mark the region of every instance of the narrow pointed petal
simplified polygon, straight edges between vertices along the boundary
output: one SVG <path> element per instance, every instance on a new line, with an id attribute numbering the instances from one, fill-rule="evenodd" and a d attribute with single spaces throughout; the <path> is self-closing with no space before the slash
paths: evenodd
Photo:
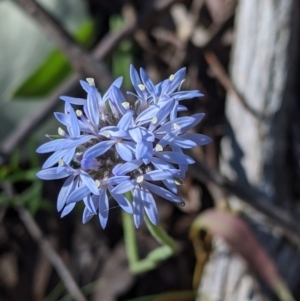
<path id="1" fill-rule="evenodd" d="M 62 187 L 59 193 L 57 201 L 57 211 L 61 211 L 65 205 L 68 197 L 72 190 L 74 189 L 76 185 L 75 176 L 70 176 L 65 182 Z"/>
<path id="2" fill-rule="evenodd" d="M 132 180 L 128 180 L 126 181 L 125 181 L 118 185 L 112 189 L 112 193 L 117 194 L 122 194 L 131 190 L 135 187 L 135 185 Z"/>
<path id="3" fill-rule="evenodd" d="M 184 78 L 186 73 L 186 68 L 181 68 L 181 69 L 177 71 L 174 75 L 174 79 L 172 80 L 167 92 L 170 94 L 177 90 Z"/>
<path id="4" fill-rule="evenodd" d="M 51 167 L 56 164 L 57 164 L 59 160 L 63 158 L 63 157 L 66 153 L 69 150 L 64 150 L 62 151 L 57 151 L 52 154 L 44 163 L 42 167 L 42 169 L 45 169 Z"/>
<path id="5" fill-rule="evenodd" d="M 59 112 L 55 112 L 54 115 L 57 120 L 61 123 L 67 127 L 70 126 L 70 116 L 66 114 Z"/>
<path id="6" fill-rule="evenodd" d="M 96 209 L 95 204 L 93 200 L 91 195 L 87 195 L 87 196 L 83 198 L 83 201 L 86 207 L 90 212 L 91 213 L 95 215 L 96 213 L 97 215 L 97 207 Z"/>
<path id="7" fill-rule="evenodd" d="M 83 171 L 80 171 L 80 178 L 85 185 L 90 191 L 91 192 L 96 195 L 99 195 L 99 190 L 96 186 L 95 182 L 91 177 L 90 175 Z"/>
<path id="8" fill-rule="evenodd" d="M 153 223 L 151 224 L 157 225 L 158 223 L 158 212 L 156 204 L 154 199 L 152 195 L 148 189 L 141 189 L 142 197 L 144 201 L 143 200 L 144 209 L 146 212 L 149 218 L 149 220 Z"/>
<path id="9" fill-rule="evenodd" d="M 83 199 L 85 197 L 90 193 L 90 189 L 86 186 L 81 186 L 72 192 L 67 199 L 66 204 L 74 203 L 79 201 Z"/>
<path id="10" fill-rule="evenodd" d="M 117 127 L 123 130 L 127 130 L 131 124 L 132 123 L 132 119 L 133 113 L 132 111 L 128 111 L 120 120 L 118 123 Z"/>
<path id="11" fill-rule="evenodd" d="M 80 84 L 84 90 L 88 93 L 91 88 L 92 88 L 86 81 L 80 80 Z"/>
<path id="12" fill-rule="evenodd" d="M 207 136 L 202 134 L 193 133 L 190 133 L 179 136 L 183 139 L 194 141 L 197 145 L 205 145 L 212 142 L 212 140 L 211 138 Z"/>
<path id="13" fill-rule="evenodd" d="M 111 148 L 115 143 L 116 142 L 112 140 L 108 140 L 106 141 L 102 141 L 95 145 L 90 148 L 84 153 L 83 158 L 95 158 L 103 154 Z"/>
<path id="14" fill-rule="evenodd" d="M 65 108 L 68 112 L 70 117 L 70 124 L 67 126 L 68 130 L 69 133 L 71 137 L 78 137 L 80 134 L 80 129 L 77 117 L 74 111 L 74 110 L 71 105 L 67 102 L 66 101 Z"/>
<path id="15" fill-rule="evenodd" d="M 145 70 L 142 68 L 140 68 L 140 72 L 141 78 L 144 84 L 149 92 L 153 98 L 156 98 L 156 92 L 155 87 Z"/>
<path id="16" fill-rule="evenodd" d="M 39 147 L 37 148 L 36 152 L 39 153 L 44 153 L 53 152 L 57 150 L 56 148 L 66 141 L 66 139 L 54 139 L 56 140 L 52 140 L 43 144 Z"/>
<path id="17" fill-rule="evenodd" d="M 77 98 L 66 96 L 60 96 L 59 98 L 64 101 L 71 103 L 69 104 L 80 105 L 85 105 L 87 101 L 86 99 L 81 98 Z"/>
<path id="18" fill-rule="evenodd" d="M 153 117 L 154 116 L 156 115 L 160 108 L 156 105 L 152 105 L 150 106 L 139 114 L 135 120 L 136 123 L 140 124 L 144 124 L 150 122 Z"/>
<path id="19" fill-rule="evenodd" d="M 72 160 L 75 154 L 76 148 L 75 146 L 74 148 L 72 148 L 64 151 L 66 151 L 65 155 L 62 158 L 62 160 L 65 162 L 63 163 L 69 164 Z"/>
<path id="20" fill-rule="evenodd" d="M 96 138 L 92 135 L 83 135 L 77 138 L 67 139 L 59 139 L 61 140 L 65 140 L 60 142 L 62 143 L 56 145 L 55 150 L 62 150 L 71 148 L 76 147 L 78 146 L 86 143 L 92 139 Z"/>
<path id="21" fill-rule="evenodd" d="M 113 187 L 111 185 L 109 188 L 109 192 L 110 192 L 112 196 L 115 200 L 120 206 L 124 211 L 130 214 L 134 213 L 131 205 L 129 201 L 121 194 L 113 193 L 112 191 Z"/>
<path id="22" fill-rule="evenodd" d="M 61 179 L 66 177 L 70 175 L 68 172 L 64 171 L 64 170 L 58 173 L 57 172 L 57 167 L 52 167 L 54 168 L 45 169 L 40 171 L 36 174 L 38 178 L 45 180 L 50 180 Z"/>
<path id="23" fill-rule="evenodd" d="M 144 182 L 143 185 L 146 188 L 155 194 L 163 198 L 175 203 L 182 203 L 182 200 L 174 194 L 169 191 L 166 189 L 156 185 L 152 184 L 148 182 Z"/>
<path id="24" fill-rule="evenodd" d="M 131 161 L 133 156 L 132 152 L 128 149 L 124 143 L 120 142 L 118 143 L 116 143 L 115 146 L 116 150 L 120 156 L 124 161 Z"/>
<path id="25" fill-rule="evenodd" d="M 98 213 L 100 223 L 103 229 L 105 228 L 107 223 L 109 212 L 109 207 L 108 198 L 106 192 L 106 190 L 101 190 L 101 193 L 99 197 L 99 215 Z"/>
<path id="26" fill-rule="evenodd" d="M 133 212 L 134 222 L 136 227 L 139 228 L 142 223 L 144 219 L 144 208 L 143 204 L 142 195 L 139 187 L 138 187 L 134 190 L 133 195 Z"/>
<path id="27" fill-rule="evenodd" d="M 99 113 L 99 103 L 100 97 L 99 92 L 98 92 L 96 87 L 91 87 L 91 88 L 88 93 L 87 100 L 87 104 L 88 116 L 89 118 L 92 122 L 95 127 L 98 127 L 99 123 L 100 114 Z"/>
<path id="28" fill-rule="evenodd" d="M 150 171 L 145 174 L 144 175 L 144 179 L 149 181 L 159 181 L 174 177 L 179 175 L 180 170 L 176 169 L 172 168 L 174 169 L 166 170 L 158 170 Z"/>
<path id="29" fill-rule="evenodd" d="M 88 222 L 90 220 L 91 220 L 94 215 L 87 207 L 85 207 L 83 212 L 82 219 L 82 223 L 84 224 Z"/>
<path id="30" fill-rule="evenodd" d="M 125 163 L 120 166 L 116 166 L 118 167 L 113 169 L 113 174 L 118 175 L 125 175 L 130 172 L 140 167 L 142 164 L 143 163 L 142 160 L 133 160 L 129 162 L 127 162 Z"/>
<path id="31" fill-rule="evenodd" d="M 193 159 L 186 155 L 185 154 L 177 153 L 169 151 L 164 151 L 162 152 L 156 152 L 155 155 L 160 158 L 167 161 L 168 162 L 176 164 L 192 164 L 196 162 Z"/>
<path id="32" fill-rule="evenodd" d="M 71 212 L 75 206 L 76 203 L 72 203 L 67 205 L 66 205 L 63 210 L 61 214 L 61 218 L 62 218 Z"/>

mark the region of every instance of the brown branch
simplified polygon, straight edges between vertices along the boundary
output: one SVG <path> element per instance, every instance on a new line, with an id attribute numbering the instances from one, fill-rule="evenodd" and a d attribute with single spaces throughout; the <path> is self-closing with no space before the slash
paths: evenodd
<path id="1" fill-rule="evenodd" d="M 77 285 L 71 274 L 65 264 L 61 258 L 53 248 L 47 239 L 44 238 L 41 230 L 25 207 L 21 205 L 14 207 L 17 211 L 26 228 L 31 236 L 37 243 L 40 248 L 44 253 L 52 264 L 55 269 L 68 290 L 72 296 L 76 301 L 87 301 Z M 13 197 L 15 193 L 14 189 L 11 183 L 7 182 L 1 185 L 4 192 L 8 197 Z"/>
<path id="2" fill-rule="evenodd" d="M 225 193 L 237 196 L 240 200 L 253 208 L 262 214 L 275 226 L 282 231 L 283 234 L 296 246 L 300 247 L 300 223 L 290 214 L 281 208 L 270 203 L 270 201 L 250 187 L 229 180 L 220 174 L 219 172 L 208 167 L 202 162 L 199 161 L 189 167 L 189 170 L 194 177 L 200 181 L 208 185 L 215 185 Z"/>
<path id="3" fill-rule="evenodd" d="M 49 96 L 36 112 L 35 112 L 28 118 L 21 122 L 17 128 L 4 140 L 0 149 L 0 164 L 7 158 L 14 149 L 25 141 L 28 137 L 37 127 L 40 124 L 51 114 L 53 110 L 58 104 L 59 96 L 64 95 L 69 95 L 73 94 L 75 89 L 78 88 L 78 81 L 81 75 L 72 75 L 72 76 L 59 86 L 55 92 Z M 108 33 L 98 44 L 94 49 L 91 56 L 95 59 L 100 61 L 104 59 L 120 41 L 134 33 L 138 29 L 147 26 L 148 21 L 159 13 L 162 13 L 168 9 L 170 5 L 176 1 L 174 0 L 154 1 L 153 10 L 147 10 L 143 18 L 141 18 L 134 23 L 127 24 L 123 29 L 115 33 Z M 12 0 L 15 1 L 22 1 L 20 0 Z"/>
<path id="4" fill-rule="evenodd" d="M 76 42 L 56 19 L 46 11 L 43 7 L 33 0 L 11 0 L 15 3 L 23 10 L 30 15 L 33 19 L 63 52 L 65 54 L 74 70 L 92 77 L 94 77 L 100 88 L 104 90 L 109 87 L 112 81 L 112 76 L 107 67 L 104 63 L 97 60 L 86 51 Z"/>
<path id="5" fill-rule="evenodd" d="M 267 117 L 262 114 L 251 107 L 249 105 L 236 89 L 229 76 L 228 76 L 226 71 L 219 61 L 215 54 L 211 51 L 210 50 L 206 50 L 205 52 L 204 50 L 204 56 L 207 62 L 211 68 L 213 72 L 213 73 L 227 92 L 228 94 L 232 95 L 234 99 L 238 101 L 256 120 L 261 121 L 265 120 Z"/>

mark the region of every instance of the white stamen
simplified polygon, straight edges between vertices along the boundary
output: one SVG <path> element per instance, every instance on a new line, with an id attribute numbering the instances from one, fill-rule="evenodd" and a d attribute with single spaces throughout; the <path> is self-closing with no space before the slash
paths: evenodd
<path id="1" fill-rule="evenodd" d="M 143 84 L 139 84 L 138 86 L 141 91 L 145 91 L 146 88 L 145 87 Z"/>
<path id="2" fill-rule="evenodd" d="M 178 88 L 178 90 L 180 90 L 183 83 L 184 83 L 185 79 L 183 79 L 180 84 Z"/>
<path id="3" fill-rule="evenodd" d="M 169 78 L 170 81 L 173 81 L 175 77 L 174 74 L 171 74 Z"/>
<path id="4" fill-rule="evenodd" d="M 61 158 L 58 162 L 58 163 L 60 166 L 64 166 L 65 163 L 64 162 Z"/>
<path id="5" fill-rule="evenodd" d="M 98 189 L 100 186 L 100 181 L 99 180 L 95 180 L 95 184 Z"/>
<path id="6" fill-rule="evenodd" d="M 93 78 L 86 78 L 86 80 L 89 84 L 91 86 L 95 86 L 95 83 Z"/>
<path id="7" fill-rule="evenodd" d="M 60 136 L 64 136 L 66 134 L 64 130 L 60 127 L 58 129 L 58 133 Z"/>
<path id="8" fill-rule="evenodd" d="M 83 112 L 80 110 L 76 110 L 76 114 L 79 118 L 80 117 L 83 115 Z"/>
<path id="9" fill-rule="evenodd" d="M 162 145 L 158 144 L 155 146 L 155 150 L 159 152 L 162 151 L 163 151 L 163 149 Z"/>
<path id="10" fill-rule="evenodd" d="M 112 135 L 108 132 L 106 131 L 101 134 L 107 138 L 110 138 L 111 136 Z"/>
<path id="11" fill-rule="evenodd" d="M 129 109 L 130 107 L 130 106 L 129 102 L 123 102 L 122 105 L 125 109 Z"/>
<path id="12" fill-rule="evenodd" d="M 153 117 L 151 121 L 153 123 L 151 124 L 156 124 L 158 120 L 157 117 Z"/>
<path id="13" fill-rule="evenodd" d="M 173 125 L 174 130 L 176 130 L 180 129 L 180 125 L 179 125 L 175 123 Z"/>
<path id="14" fill-rule="evenodd" d="M 136 180 L 138 184 L 139 183 L 142 183 L 144 179 L 145 178 L 141 175 L 142 176 L 138 176 Z"/>

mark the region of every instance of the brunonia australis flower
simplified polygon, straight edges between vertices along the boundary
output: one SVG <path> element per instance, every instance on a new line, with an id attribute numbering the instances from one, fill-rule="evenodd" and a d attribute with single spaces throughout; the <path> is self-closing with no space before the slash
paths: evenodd
<path id="1" fill-rule="evenodd" d="M 52 153 L 42 166 L 42 170 L 37 173 L 38 178 L 49 180 L 66 178 L 58 196 L 57 205 L 57 210 L 61 212 L 61 216 L 67 215 L 79 201 L 83 201 L 85 206 L 82 219 L 84 224 L 97 214 L 102 227 L 106 227 L 109 211 L 109 197 L 113 198 L 123 210 L 133 215 L 136 227 L 140 226 L 143 221 L 145 212 L 153 224 L 158 224 L 158 214 L 155 200 L 153 195 L 157 195 L 169 201 L 180 204 L 181 200 L 177 195 L 177 184 L 183 181 L 189 164 L 195 163 L 193 159 L 183 153 L 183 149 L 188 149 L 198 145 L 204 145 L 212 141 L 205 135 L 187 132 L 203 119 L 204 114 L 200 113 L 189 116 L 181 117 L 176 116 L 178 112 L 188 110 L 180 103 L 184 100 L 203 96 L 199 91 L 179 91 L 186 72 L 185 68 L 181 69 L 167 79 L 155 86 L 144 69 L 140 69 L 140 75 L 132 65 L 130 71 L 130 77 L 136 93 L 128 92 L 135 100 L 132 104 L 127 102 L 120 89 L 122 78 L 118 78 L 102 97 L 98 91 L 93 79 L 89 78 L 85 81 L 80 81 L 81 87 L 88 93 L 86 99 L 64 96 L 60 97 L 65 103 L 64 113 L 58 112 L 54 113 L 57 120 L 64 126 L 65 130 L 58 128 L 58 135 L 47 135 L 51 139 L 36 149 L 38 153 Z M 132 197 L 129 201 L 126 197 L 126 192 L 131 192 Z M 82 110 L 74 110 L 72 105 L 81 106 Z"/>

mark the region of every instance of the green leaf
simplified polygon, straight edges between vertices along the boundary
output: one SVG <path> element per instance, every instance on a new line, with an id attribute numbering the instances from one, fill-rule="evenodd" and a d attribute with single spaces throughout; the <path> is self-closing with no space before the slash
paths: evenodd
<path id="1" fill-rule="evenodd" d="M 13 96 L 15 98 L 38 97 L 42 97 L 46 95 L 52 91 L 59 84 L 73 71 L 68 61 L 64 55 L 60 50 L 56 49 L 49 55 L 39 68 L 38 68 L 14 91 Z M 88 48 L 92 46 L 94 42 L 95 32 L 95 23 L 91 20 L 89 20 L 84 23 L 74 35 L 74 39 L 82 45 Z"/>

